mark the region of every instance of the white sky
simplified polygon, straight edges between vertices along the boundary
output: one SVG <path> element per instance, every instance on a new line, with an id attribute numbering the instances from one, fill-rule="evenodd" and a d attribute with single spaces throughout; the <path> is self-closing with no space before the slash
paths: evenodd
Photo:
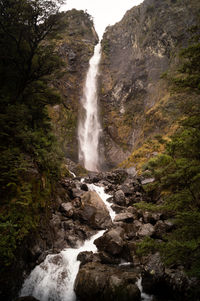
<path id="1" fill-rule="evenodd" d="M 142 0 L 66 0 L 66 4 L 62 6 L 62 10 L 68 10 L 74 8 L 78 9 L 79 10 L 87 10 L 88 13 L 94 18 L 94 22 L 96 30 L 100 38 L 101 38 L 102 35 L 105 29 L 108 25 L 112 25 L 121 20 L 126 11 L 133 7 L 134 6 L 138 5 L 144 1 Z"/>

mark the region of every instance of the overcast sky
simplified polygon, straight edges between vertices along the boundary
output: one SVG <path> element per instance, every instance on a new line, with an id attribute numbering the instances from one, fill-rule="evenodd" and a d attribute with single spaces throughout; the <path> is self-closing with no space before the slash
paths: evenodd
<path id="1" fill-rule="evenodd" d="M 66 0 L 67 5 L 63 5 L 62 10 L 66 10 L 74 8 L 78 9 L 87 10 L 87 11 L 94 19 L 95 27 L 98 34 L 101 37 L 107 25 L 112 25 L 120 20 L 123 16 L 127 10 L 128 10 L 134 6 L 138 5 L 144 1 L 142 0 Z"/>

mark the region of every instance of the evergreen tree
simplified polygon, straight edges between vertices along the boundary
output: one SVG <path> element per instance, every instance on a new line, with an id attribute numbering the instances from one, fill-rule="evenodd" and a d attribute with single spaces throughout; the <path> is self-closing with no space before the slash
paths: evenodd
<path id="1" fill-rule="evenodd" d="M 51 39 L 58 29 L 60 15 L 58 11 L 60 1 L 46 0 L 1 0 L 0 5 L 0 100 L 1 104 L 0 123 L 0 200 L 1 204 L 0 211 L 0 258 L 4 264 L 10 264 L 14 257 L 15 250 L 27 234 L 38 225 L 40 218 L 40 213 L 46 209 L 52 191 L 53 183 L 59 178 L 61 155 L 51 130 L 51 123 L 48 114 L 47 106 L 61 102 L 59 95 L 51 86 L 51 78 L 57 76 L 61 63 L 55 52 Z"/>
<path id="2" fill-rule="evenodd" d="M 195 35 L 193 39 L 193 44 L 181 51 L 182 65 L 177 76 L 173 81 L 180 92 L 187 90 L 197 94 L 191 102 L 183 103 L 182 107 L 185 118 L 181 121 L 178 129 L 175 134 L 171 137 L 171 141 L 167 143 L 165 153 L 151 159 L 148 163 L 147 167 L 155 179 L 154 183 L 148 185 L 146 189 L 154 196 L 159 194 L 159 198 L 163 200 L 162 204 L 157 205 L 156 201 L 151 205 L 148 204 L 148 208 L 152 207 L 152 210 L 161 210 L 170 217 L 174 219 L 175 229 L 165 237 L 163 241 L 156 246 L 149 240 L 140 244 L 139 249 L 144 250 L 148 247 L 159 248 L 167 264 L 179 264 L 183 265 L 190 275 L 194 275 L 200 278 L 200 110 L 200 99 L 198 95 L 200 88 L 199 84 L 200 80 L 200 31 L 198 27 L 191 29 Z"/>

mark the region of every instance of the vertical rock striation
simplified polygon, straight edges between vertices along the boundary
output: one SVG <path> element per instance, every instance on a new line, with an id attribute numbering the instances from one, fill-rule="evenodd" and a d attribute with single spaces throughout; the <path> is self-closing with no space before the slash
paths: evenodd
<path id="1" fill-rule="evenodd" d="M 187 1 L 169 0 L 165 1 L 153 0 L 145 0 L 141 5 L 134 7 L 126 13 L 121 21 L 113 26 L 107 28 L 102 41 L 102 52 L 100 94 L 104 132 L 104 143 L 106 151 L 106 161 L 113 165 L 117 164 L 126 158 L 128 154 L 142 144 L 146 139 L 159 134 L 163 135 L 169 132 L 180 115 L 176 101 L 170 95 L 166 80 L 162 78 L 165 72 L 169 70 L 173 70 L 178 63 L 177 55 L 181 47 L 187 46 L 191 34 L 188 30 L 197 22 L 200 5 L 199 1 L 195 0 Z"/>

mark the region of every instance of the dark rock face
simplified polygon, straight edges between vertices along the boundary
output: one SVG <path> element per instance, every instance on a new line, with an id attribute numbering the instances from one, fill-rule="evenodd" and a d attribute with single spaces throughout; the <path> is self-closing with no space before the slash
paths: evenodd
<path id="1" fill-rule="evenodd" d="M 107 208 L 97 193 L 92 191 L 89 191 L 84 194 L 81 199 L 81 206 L 79 210 L 78 214 L 81 220 L 82 220 L 94 229 L 105 229 L 111 226 L 112 222 Z"/>
<path id="2" fill-rule="evenodd" d="M 131 301 L 140 301 L 141 299 L 139 290 L 136 284 L 135 285 L 137 275 L 132 271 L 127 272 L 117 267 L 111 267 L 98 263 L 88 263 L 80 269 L 76 279 L 75 286 L 75 290 L 78 297 L 80 301 L 104 300 Z"/>
<path id="3" fill-rule="evenodd" d="M 159 253 L 155 253 L 155 254 L 148 256 L 145 266 L 145 270 L 143 273 L 142 283 L 144 291 L 150 294 L 154 294 L 158 296 L 163 296 L 170 300 L 188 300 L 191 298 L 185 293 L 196 288 L 192 287 L 198 284 L 193 278 L 192 282 L 186 275 L 183 270 L 183 267 L 179 266 L 179 267 L 175 269 L 171 268 L 165 268 L 165 267 L 162 261 Z M 191 300 L 196 300 L 194 299 L 192 298 Z"/>
<path id="4" fill-rule="evenodd" d="M 145 0 L 142 4 L 129 10 L 120 22 L 107 28 L 102 41 L 102 48 L 100 97 L 103 120 L 105 156 L 107 163 L 114 166 L 127 158 L 129 151 L 131 152 L 147 138 L 157 134 L 167 134 L 172 123 L 179 117 L 181 113 L 173 100 L 170 96 L 166 81 L 161 76 L 168 70 L 173 70 L 178 61 L 176 54 L 181 47 L 185 47 L 188 43 L 190 34 L 188 29 L 193 25 L 197 23 L 198 18 L 197 13 L 200 8 L 200 3 L 196 0 L 169 1 Z"/>

